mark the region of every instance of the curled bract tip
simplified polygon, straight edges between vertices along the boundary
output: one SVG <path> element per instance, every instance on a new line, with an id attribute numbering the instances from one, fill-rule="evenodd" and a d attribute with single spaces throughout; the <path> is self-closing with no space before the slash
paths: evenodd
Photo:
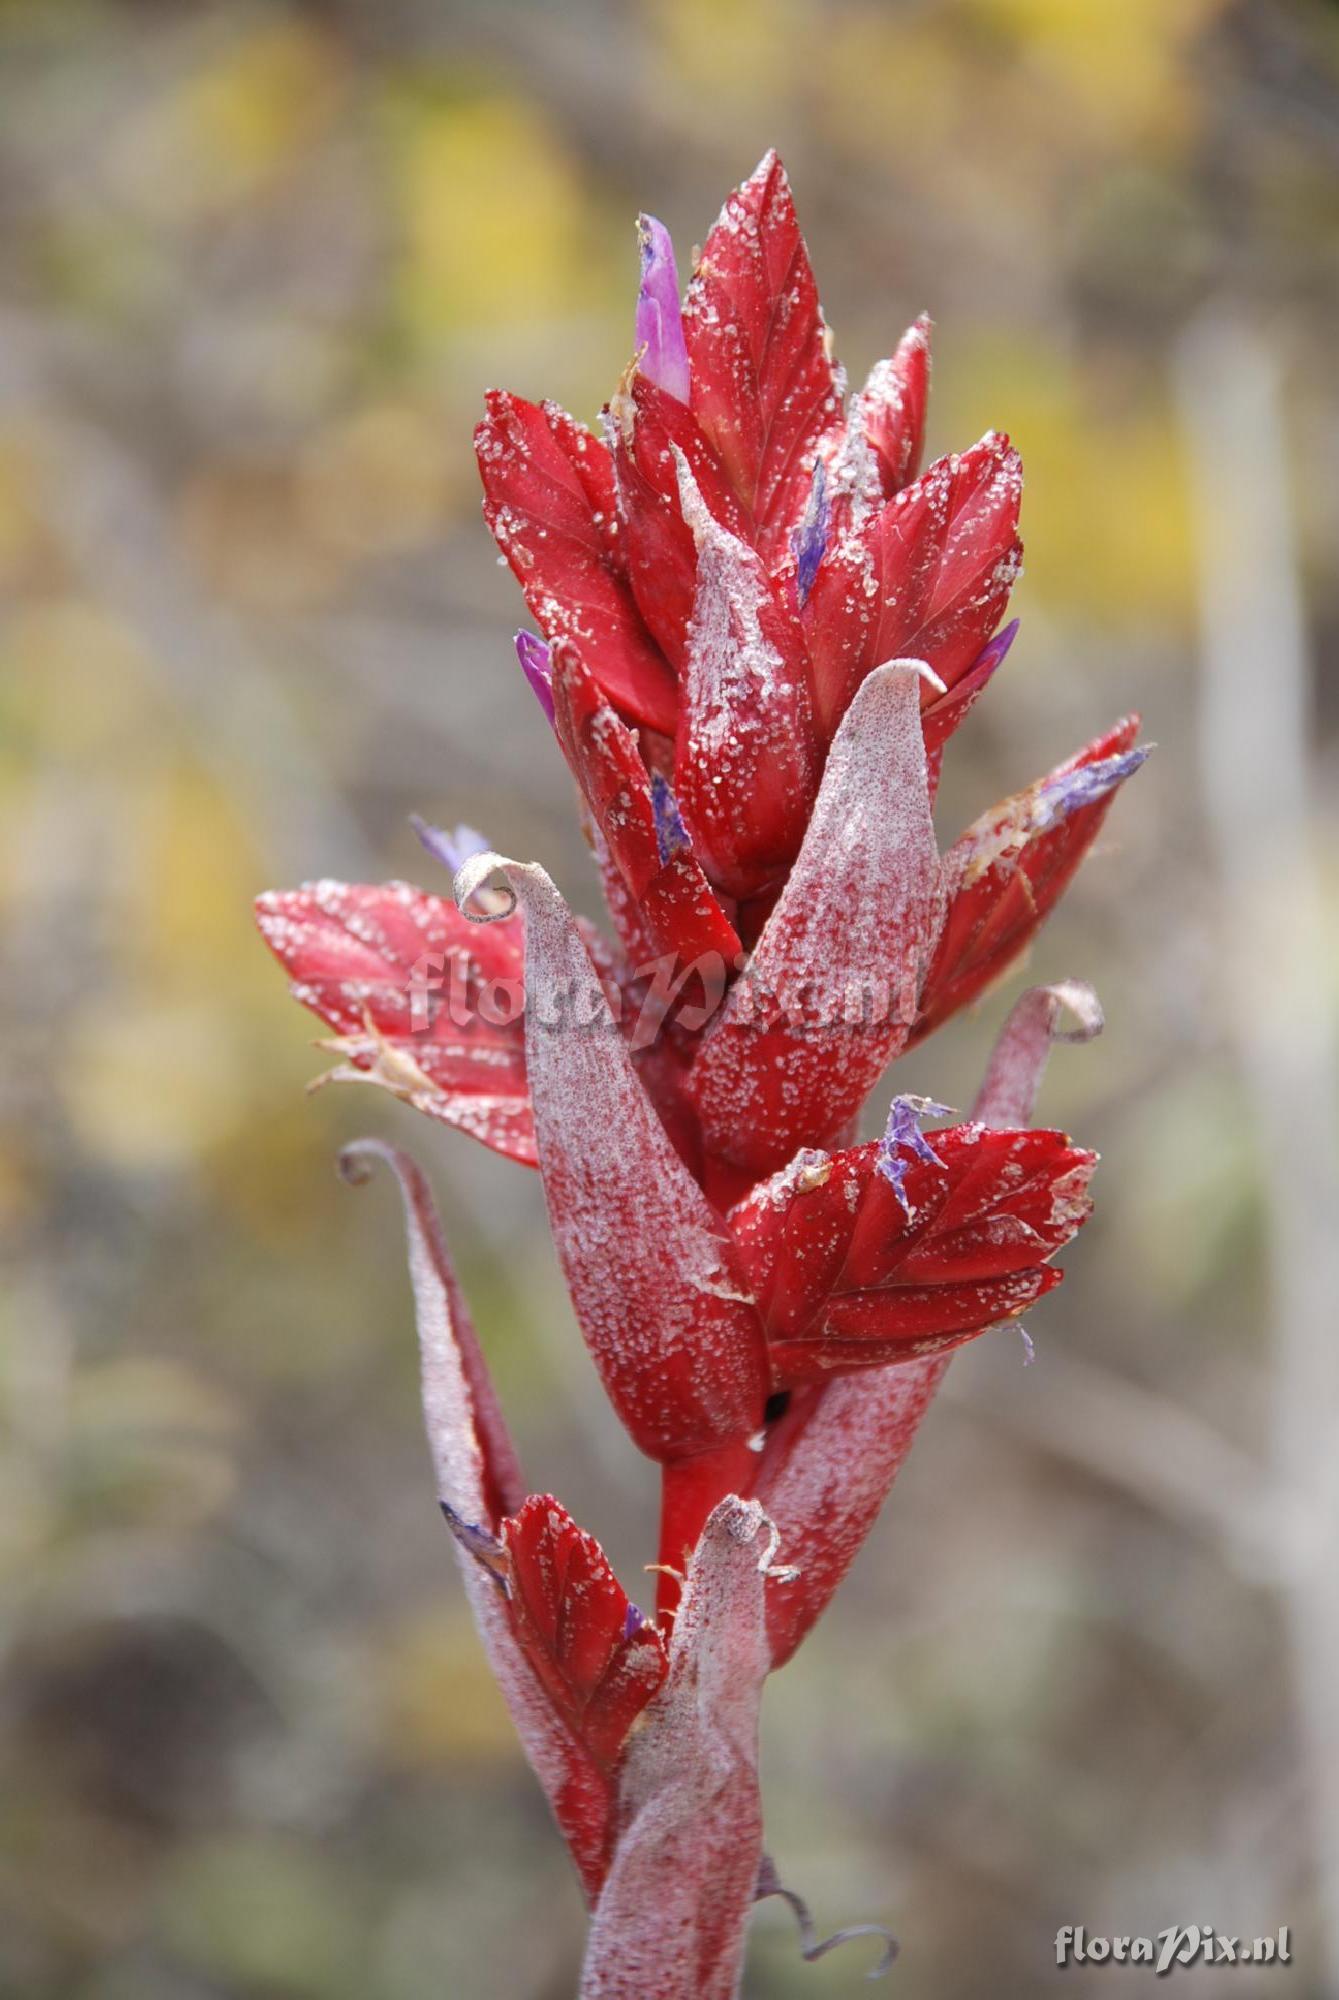
<path id="1" fill-rule="evenodd" d="M 1090 1041 L 1103 1031 L 1103 1010 L 1092 985 L 1078 979 L 1027 988 L 1015 1003 L 998 1038 L 972 1112 L 973 1118 L 991 1128 L 1025 1125 L 1030 1122 L 1051 1046 L 1056 1042 L 1079 1043 Z M 1067 1012 L 1076 1025 L 1064 1030 L 1058 1024 Z"/>
<path id="2" fill-rule="evenodd" d="M 514 913 L 518 900 L 517 893 L 510 879 L 511 871 L 522 865 L 489 850 L 467 858 L 455 875 L 453 890 L 458 910 L 471 922 L 486 924 L 504 920 Z M 471 907 L 474 899 L 484 891 L 489 891 L 495 901 L 495 907 Z M 492 878 L 499 874 L 507 878 L 503 884 L 494 883 Z"/>
<path id="3" fill-rule="evenodd" d="M 756 1902 L 775 1896 L 787 1903 L 796 1919 L 800 1934 L 802 1959 L 809 1964 L 815 1962 L 843 1944 L 864 1937 L 877 1937 L 883 1940 L 884 1948 L 878 1960 L 864 1975 L 868 1981 L 885 1977 L 898 1955 L 900 1945 L 886 1926 L 872 1922 L 843 1927 L 825 1939 L 820 1939 L 807 1904 L 799 1894 L 783 1885 L 771 1857 L 764 1853 L 761 1857 L 755 1894 Z"/>
<path id="4" fill-rule="evenodd" d="M 707 1530 L 717 1527 L 738 1544 L 745 1545 L 752 1543 L 760 1532 L 766 1532 L 772 1540 L 759 1566 L 764 1569 L 776 1545 L 778 1533 L 759 1501 L 744 1498 L 737 1494 L 727 1494 L 714 1508 L 706 1524 Z"/>
<path id="5" fill-rule="evenodd" d="M 1050 1034 L 1053 1041 L 1068 1043 L 1082 1043 L 1093 1039 L 1104 1031 L 1105 1022 L 1103 1009 L 1094 988 L 1086 981 L 1066 979 L 1037 990 L 1047 995 L 1054 1004 Z M 1057 1025 L 1063 1011 L 1072 1016 L 1076 1025 L 1068 1030 Z"/>
<path id="6" fill-rule="evenodd" d="M 336 1167 L 340 1178 L 350 1186 L 363 1186 L 371 1177 L 374 1164 L 381 1163 L 396 1168 L 393 1148 L 383 1141 L 369 1136 L 349 1142 L 337 1154 Z"/>
<path id="7" fill-rule="evenodd" d="M 895 658 L 881 664 L 867 677 L 867 681 L 879 678 L 887 678 L 898 672 L 910 671 L 919 676 L 932 690 L 941 695 L 947 693 L 947 687 L 943 680 L 926 661 L 912 658 Z"/>

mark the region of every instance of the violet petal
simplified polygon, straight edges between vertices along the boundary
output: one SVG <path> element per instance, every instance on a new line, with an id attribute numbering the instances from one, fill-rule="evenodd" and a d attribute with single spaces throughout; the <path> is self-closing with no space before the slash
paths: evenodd
<path id="1" fill-rule="evenodd" d="M 655 218 L 644 214 L 638 217 L 638 234 L 641 257 L 641 279 L 636 310 L 635 333 L 639 370 L 646 378 L 685 405 L 691 401 L 691 377 L 682 320 L 678 274 L 672 240 L 666 227 Z"/>
<path id="2" fill-rule="evenodd" d="M 429 855 L 444 865 L 454 877 L 466 860 L 475 854 L 488 851 L 491 843 L 475 829 L 463 823 L 451 831 L 435 827 L 416 814 L 410 814 L 411 824 L 421 844 Z"/>
<path id="3" fill-rule="evenodd" d="M 527 631 L 516 632 L 514 643 L 518 659 L 526 678 L 539 701 L 549 723 L 553 726 L 555 715 L 552 682 L 551 652 L 548 644 Z"/>
<path id="4" fill-rule="evenodd" d="M 689 848 L 691 844 L 683 823 L 672 788 L 660 773 L 651 773 L 652 806 L 659 859 L 663 866 L 676 854 Z"/>
<path id="5" fill-rule="evenodd" d="M 997 632 L 979 654 L 969 672 L 982 674 L 983 681 L 991 676 L 1003 662 L 1011 648 L 1020 628 L 1020 619 L 1015 617 Z"/>
<path id="6" fill-rule="evenodd" d="M 880 1142 L 875 1170 L 891 1185 L 898 1200 L 909 1218 L 912 1212 L 904 1191 L 907 1162 L 902 1156 L 904 1151 L 930 1165 L 942 1167 L 942 1162 L 920 1129 L 921 1117 L 948 1117 L 954 1115 L 951 1108 L 922 1097 L 898 1096 L 893 1099 L 884 1135 Z"/>
<path id="7" fill-rule="evenodd" d="M 1039 832 L 1059 823 L 1075 811 L 1098 802 L 1141 766 L 1148 756 L 1152 746 L 1146 745 L 1069 770 L 1043 786 L 1036 796 L 1033 814 L 1033 827 Z"/>
<path id="8" fill-rule="evenodd" d="M 791 537 L 791 549 L 796 565 L 796 591 L 799 608 L 803 607 L 812 588 L 826 549 L 829 527 L 830 510 L 826 492 L 826 467 L 821 459 L 815 463 L 809 497 L 804 515 Z"/>
<path id="9" fill-rule="evenodd" d="M 503 1544 L 486 1529 L 478 1524 L 467 1521 L 443 1498 L 439 1506 L 449 1529 L 460 1546 L 467 1551 L 505 1592 L 510 1571 L 510 1564 Z"/>

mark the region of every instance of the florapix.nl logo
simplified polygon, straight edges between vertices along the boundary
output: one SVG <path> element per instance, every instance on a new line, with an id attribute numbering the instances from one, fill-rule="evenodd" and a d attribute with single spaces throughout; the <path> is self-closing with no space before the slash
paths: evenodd
<path id="1" fill-rule="evenodd" d="M 547 1031 L 593 1033 L 621 1031 L 635 1054 L 651 1046 L 671 1020 L 688 1033 L 700 1032 L 728 1002 L 731 1027 L 764 1033 L 782 1024 L 796 1035 L 852 1034 L 911 1024 L 915 1017 L 915 988 L 877 976 L 857 976 L 838 983 L 810 977 L 770 986 L 743 953 L 730 964 L 713 951 L 685 963 L 671 953 L 636 966 L 622 978 L 604 975 L 594 966 L 578 977 L 485 976 L 467 956 L 451 952 L 426 952 L 411 966 L 406 986 L 411 1035 L 435 1035 L 442 1015 L 461 1032 L 479 1023 L 494 1029 L 510 1027 L 524 1017 Z"/>
<path id="2" fill-rule="evenodd" d="M 1280 1926 L 1275 1934 L 1246 1938 L 1218 1932 L 1211 1925 L 1170 1925 L 1153 1936 L 1090 1936 L 1082 1926 L 1064 1926 L 1055 1934 L 1056 1965 L 1121 1963 L 1151 1965 L 1158 1977 L 1186 1967 L 1279 1964 L 1291 1964 L 1289 1926 Z"/>

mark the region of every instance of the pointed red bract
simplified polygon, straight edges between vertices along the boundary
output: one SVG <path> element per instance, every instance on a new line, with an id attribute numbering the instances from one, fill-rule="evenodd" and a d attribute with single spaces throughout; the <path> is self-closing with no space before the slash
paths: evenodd
<path id="1" fill-rule="evenodd" d="M 930 819 L 916 667 L 899 661 L 879 670 L 864 683 L 832 746 L 802 849 L 739 985 L 704 1036 L 688 1084 L 710 1150 L 755 1174 L 771 1172 L 805 1143 L 825 1143 L 858 1111 L 868 1091 L 906 1040 L 942 915 L 938 853 Z"/>
<path id="2" fill-rule="evenodd" d="M 906 332 L 892 358 L 876 364 L 855 402 L 850 422 L 862 428 L 879 463 L 884 494 L 890 497 L 916 477 L 923 449 L 930 374 L 929 336 L 932 323 L 924 315 Z"/>
<path id="3" fill-rule="evenodd" d="M 395 1172 L 403 1200 L 421 1358 L 424 1413 L 439 1497 L 470 1536 L 497 1526 L 501 1509 L 520 1505 L 520 1475 L 445 1248 L 427 1184 L 414 1162 L 401 1152 L 372 1140 L 347 1150 L 343 1163 L 350 1179 L 361 1179 L 366 1158 L 381 1159 Z M 491 1665 L 529 1758 L 571 1851 L 589 1897 L 599 1893 L 608 1859 L 615 1796 L 611 1780 L 556 1708 L 521 1643 L 499 1582 L 458 1542 L 457 1551 L 464 1586 Z"/>
<path id="4" fill-rule="evenodd" d="M 555 729 L 581 791 L 638 913 L 640 935 L 650 956 L 672 952 L 686 965 L 713 952 L 727 963 L 739 952 L 739 941 L 694 856 L 684 849 L 663 857 L 657 831 L 650 778 L 633 735 L 604 700 L 576 650 L 560 642 L 552 652 Z"/>
<path id="5" fill-rule="evenodd" d="M 668 1666 L 661 1634 L 632 1607 L 597 1542 L 579 1529 L 558 1501 L 547 1495 L 529 1497 L 516 1517 L 502 1522 L 501 1539 L 509 1561 L 508 1595 L 515 1629 L 527 1657 L 557 1709 L 601 1767 L 612 1770 L 634 1721 L 661 1686 Z"/>
<path id="6" fill-rule="evenodd" d="M 1031 941 L 1069 883 L 1100 830 L 1123 778 L 1117 777 L 1103 796 L 1059 814 L 1039 812 L 1039 804 L 1072 774 L 1129 751 L 1139 728 L 1139 716 L 1130 716 L 1030 786 L 984 813 L 949 850 L 944 863 L 948 905 L 942 933 L 922 994 L 921 1013 L 910 1041 L 915 1045 L 1004 974 Z"/>
<path id="7" fill-rule="evenodd" d="M 686 460 L 695 485 L 712 517 L 733 534 L 752 540 L 752 516 L 739 500 L 718 457 L 689 409 L 640 374 L 632 375 L 611 405 L 614 457 L 629 579 L 643 619 L 675 668 L 681 669 L 696 585 L 697 560 L 694 539 L 680 505 L 676 451 Z"/>
<path id="8" fill-rule="evenodd" d="M 730 1215 L 751 1287 L 759 1301 L 778 1387 L 818 1379 L 825 1373 L 942 1351 L 1021 1311 L 1061 1279 L 1046 1263 L 1082 1224 L 1091 1208 L 1086 1187 L 1096 1159 L 1051 1131 L 990 1131 L 975 1123 L 932 1134 L 934 1162 L 913 1156 L 902 1163 L 906 1207 L 879 1165 L 887 1141 L 842 1151 L 830 1157 L 812 1151 L 756 1191 Z"/>
<path id="9" fill-rule="evenodd" d="M 463 904 L 493 872 L 504 871 L 525 914 L 530 1002 L 526 1016 L 527 1067 L 540 1164 L 553 1234 L 581 1329 L 610 1397 L 635 1443 L 656 1459 L 693 1456 L 756 1431 L 767 1395 L 767 1365 L 757 1316 L 736 1272 L 728 1233 L 686 1168 L 654 1110 L 608 1008 L 578 930 L 547 874 L 536 866 L 485 854 L 468 863 L 456 880 Z"/>
<path id="10" fill-rule="evenodd" d="M 793 1580 L 769 1582 L 767 1590 L 768 1631 L 774 1669 L 784 1665 L 821 1615 L 865 1540 L 905 1458 L 951 1357 L 947 1353 L 837 1376 L 794 1390 L 785 1413 L 768 1431 L 753 1492 L 775 1522 L 785 1560 L 799 1572 Z"/>
<path id="11" fill-rule="evenodd" d="M 620 564 L 613 475 L 607 447 L 553 404 L 538 406 L 503 391 L 489 392 L 486 416 L 475 432 L 475 448 L 485 495 L 484 516 L 523 591 L 530 611 L 550 639 L 565 637 L 578 642 L 608 700 L 630 718 L 671 735 L 677 707 L 673 673 L 644 625 Z"/>
<path id="12" fill-rule="evenodd" d="M 713 519 L 684 468 L 684 505 L 698 543 L 696 593 L 683 664 L 682 701 L 675 764 L 677 801 L 707 875 L 729 896 L 744 899 L 781 877 L 800 846 L 819 780 L 820 762 L 812 722 L 804 644 L 798 621 L 753 551 Z"/>
<path id="13" fill-rule="evenodd" d="M 770 1526 L 760 1507 L 731 1496 L 713 1512 L 694 1551 L 670 1642 L 668 1679 L 629 1745 L 619 1785 L 620 1838 L 591 1926 L 581 1986 L 582 2000 L 730 2000 L 738 1991 L 747 1916 L 754 1900 L 763 1832 L 757 1768 L 758 1712 L 769 1659 L 765 1612 Z"/>
<path id="14" fill-rule="evenodd" d="M 372 1082 L 504 1155 L 532 1166 L 536 1161 L 526 1085 L 522 1013 L 523 939 L 520 923 L 502 925 L 482 937 L 449 900 L 427 895 L 404 882 L 360 886 L 325 880 L 290 891 L 270 891 L 257 899 L 256 916 L 261 933 L 292 979 L 291 992 L 336 1032 L 336 1050 L 348 1059 L 334 1074 L 339 1080 Z"/>
<path id="15" fill-rule="evenodd" d="M 893 656 L 925 660 L 949 689 L 972 667 L 1002 616 L 1022 558 L 1017 526 L 1021 489 L 1021 462 L 1006 438 L 991 433 L 970 451 L 937 460 L 919 480 L 896 495 L 829 550 L 801 615 L 813 666 L 816 712 L 825 732 L 832 733 L 866 673 Z M 935 698 L 927 688 L 922 704 L 928 708 Z"/>
<path id="16" fill-rule="evenodd" d="M 797 220 L 789 183 L 778 157 L 769 152 L 755 172 L 729 199 L 706 241 L 684 305 L 684 327 L 692 373 L 693 413 L 730 475 L 739 500 L 755 517 L 759 554 L 772 567 L 787 554 L 790 533 L 805 509 L 813 460 L 822 438 L 840 422 L 840 398 L 815 282 Z"/>
<path id="17" fill-rule="evenodd" d="M 905 334 L 894 355 L 875 364 L 861 392 L 852 399 L 844 431 L 834 441 L 828 465 L 827 493 L 833 538 L 839 539 L 856 529 L 915 477 L 922 457 L 930 375 L 929 337 L 932 323 L 923 315 Z"/>

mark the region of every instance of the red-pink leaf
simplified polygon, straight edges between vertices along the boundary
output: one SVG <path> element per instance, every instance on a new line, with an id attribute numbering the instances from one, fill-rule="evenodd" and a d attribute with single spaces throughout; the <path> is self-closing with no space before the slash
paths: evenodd
<path id="1" fill-rule="evenodd" d="M 364 1141 L 344 1155 L 354 1176 L 367 1156 L 385 1161 L 396 1175 L 403 1199 L 422 1365 L 424 1413 L 440 1499 L 468 1529 L 498 1527 L 502 1510 L 519 1506 L 524 1489 L 469 1318 L 454 1278 L 426 1182 L 409 1156 L 377 1142 Z M 463 1581 L 491 1665 L 524 1746 L 570 1848 L 588 1894 L 594 1898 L 602 1883 L 609 1844 L 613 1798 L 610 1781 L 556 1709 L 521 1645 L 502 1590 L 471 1555 L 457 1547 Z"/>
<path id="2" fill-rule="evenodd" d="M 947 1355 L 870 1369 L 797 1389 L 785 1414 L 768 1431 L 754 1493 L 776 1524 L 786 1561 L 799 1572 L 793 1581 L 768 1582 L 767 1591 L 768 1630 L 774 1668 L 786 1663 L 826 1607 L 870 1531 L 948 1363 Z"/>
<path id="3" fill-rule="evenodd" d="M 757 1768 L 758 1711 L 769 1660 L 764 1593 L 774 1538 L 761 1507 L 730 1496 L 711 1513 L 693 1556 L 670 1642 L 668 1678 L 628 1745 L 619 1785 L 618 1834 L 605 1885 L 593 1915 L 581 1985 L 581 2000 L 732 2000 L 738 1989 L 747 1917 L 754 1899 L 761 1849 L 762 1821 Z"/>
<path id="4" fill-rule="evenodd" d="M 944 859 L 949 908 L 924 990 L 912 1043 L 921 1040 L 1000 977 L 1027 946 L 1068 885 L 1102 825 L 1118 788 L 1143 760 L 1144 753 L 1131 749 L 1140 719 L 1132 715 L 1032 785 L 990 809 L 962 835 Z"/>
<path id="5" fill-rule="evenodd" d="M 566 637 L 578 642 L 608 699 L 626 716 L 672 735 L 678 707 L 672 671 L 646 629 L 621 567 L 612 469 L 606 447 L 554 405 L 538 406 L 502 391 L 490 391 L 486 417 L 475 430 L 475 447 L 485 494 L 484 517 L 523 590 L 530 611 L 550 639 Z"/>
<path id="6" fill-rule="evenodd" d="M 665 1647 L 658 1631 L 632 1607 L 597 1542 L 582 1532 L 557 1500 L 547 1495 L 528 1498 L 517 1516 L 502 1523 L 501 1539 L 509 1560 L 509 1594 L 514 1625 L 528 1659 L 557 1709 L 602 1768 L 613 1768 L 634 1721 L 659 1689 L 666 1672 Z"/>
<path id="7" fill-rule="evenodd" d="M 799 849 L 818 783 L 820 761 L 812 724 L 804 643 L 797 617 L 771 583 L 757 553 L 712 518 L 683 461 L 683 508 L 697 542 L 696 592 L 683 669 L 682 701 L 675 767 L 675 791 L 695 849 L 709 878 L 733 898 L 749 897 L 780 877 Z"/>
<path id="8" fill-rule="evenodd" d="M 888 1062 L 905 1043 L 942 916 L 940 868 L 929 811 L 916 663 L 892 662 L 868 678 L 851 706 L 832 746 L 800 854 L 740 982 L 702 1040 L 689 1081 L 708 1147 L 757 1175 L 776 1170 L 801 1144 L 825 1141 L 853 1116 Z"/>
<path id="9" fill-rule="evenodd" d="M 482 937 L 451 903 L 399 882 L 364 886 L 325 881 L 261 895 L 256 906 L 258 928 L 292 980 L 292 993 L 335 1031 L 335 1047 L 347 1060 L 334 1074 L 339 1080 L 373 1082 L 505 1155 L 532 1166 L 536 1160 L 526 1084 L 522 1015 L 523 943 L 520 923 L 505 924 Z"/>
<path id="10" fill-rule="evenodd" d="M 755 517 L 758 550 L 770 567 L 786 555 L 790 534 L 804 510 L 813 460 L 822 437 L 841 421 L 837 372 L 830 357 L 817 288 L 800 232 L 788 179 L 777 155 L 769 152 L 750 179 L 731 195 L 708 237 L 685 303 L 684 326 L 691 366 L 694 415 L 731 476 L 739 500 Z"/>
<path id="11" fill-rule="evenodd" d="M 893 656 L 924 659 L 949 689 L 972 667 L 999 621 L 1022 559 L 1017 523 L 1022 486 L 1020 460 L 1006 438 L 991 433 L 969 451 L 937 460 L 925 474 L 830 548 L 801 614 L 813 666 L 816 708 L 822 728 L 831 733 L 867 672 Z M 927 688 L 922 700 L 927 708 L 935 698 Z"/>
<path id="12" fill-rule="evenodd" d="M 582 1332 L 622 1421 L 639 1447 L 658 1460 L 691 1455 L 750 1434 L 758 1427 L 767 1391 L 767 1370 L 758 1318 L 737 1277 L 729 1235 L 682 1162 L 642 1085 L 570 913 L 547 874 L 537 866 L 486 855 L 473 858 L 456 879 L 462 906 L 494 872 L 504 872 L 526 916 L 528 1003 L 526 1018 L 527 1065 L 540 1165 L 553 1233 Z"/>

